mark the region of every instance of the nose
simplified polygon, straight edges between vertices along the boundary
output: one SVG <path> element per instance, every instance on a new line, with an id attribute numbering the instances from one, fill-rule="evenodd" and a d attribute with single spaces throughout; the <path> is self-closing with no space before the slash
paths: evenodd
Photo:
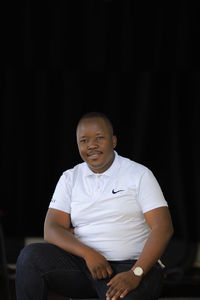
<path id="1" fill-rule="evenodd" d="M 98 147 L 98 143 L 97 143 L 96 139 L 91 139 L 88 144 L 88 149 L 94 149 Z"/>

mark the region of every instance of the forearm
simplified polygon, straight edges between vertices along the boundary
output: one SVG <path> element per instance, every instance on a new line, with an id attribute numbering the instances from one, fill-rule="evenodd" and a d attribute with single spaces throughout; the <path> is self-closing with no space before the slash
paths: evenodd
<path id="1" fill-rule="evenodd" d="M 134 267 L 139 266 L 143 268 L 145 274 L 149 271 L 154 264 L 159 260 L 163 253 L 173 233 L 173 229 L 172 228 L 162 229 L 158 227 L 152 230 L 150 235 L 144 246 L 143 250 Z"/>
<path id="2" fill-rule="evenodd" d="M 92 249 L 78 240 L 70 230 L 63 227 L 59 225 L 53 225 L 53 226 L 46 228 L 44 228 L 44 240 L 48 242 L 56 245 L 66 251 L 73 254 L 83 258 L 85 257 L 86 253 Z"/>
<path id="3" fill-rule="evenodd" d="M 78 240 L 70 230 L 70 228 L 66 228 L 61 226 L 57 224 L 52 226 L 44 227 L 44 239 L 48 242 L 56 245 L 61 248 L 65 251 L 83 258 L 85 261 L 89 270 L 90 270 L 92 276 L 95 280 L 109 277 L 112 273 L 112 269 L 107 261 L 104 256 L 103 256 L 95 250 L 84 244 Z"/>

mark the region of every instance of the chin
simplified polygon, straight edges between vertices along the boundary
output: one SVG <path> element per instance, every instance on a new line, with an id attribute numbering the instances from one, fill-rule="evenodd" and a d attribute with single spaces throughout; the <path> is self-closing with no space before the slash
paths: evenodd
<path id="1" fill-rule="evenodd" d="M 96 172 L 103 171 L 104 167 L 103 169 L 103 166 L 96 165 L 90 164 L 89 163 L 89 167 L 93 170 L 92 171 Z"/>

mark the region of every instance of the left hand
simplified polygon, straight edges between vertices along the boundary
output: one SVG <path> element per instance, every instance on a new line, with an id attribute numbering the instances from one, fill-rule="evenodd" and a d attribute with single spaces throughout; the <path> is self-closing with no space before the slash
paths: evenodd
<path id="1" fill-rule="evenodd" d="M 141 277 L 135 277 L 131 269 L 128 271 L 119 273 L 112 278 L 108 283 L 107 286 L 109 287 L 107 292 L 106 295 L 106 300 L 116 300 L 116 299 L 125 297 L 130 291 L 136 288 L 139 284 L 141 280 Z"/>

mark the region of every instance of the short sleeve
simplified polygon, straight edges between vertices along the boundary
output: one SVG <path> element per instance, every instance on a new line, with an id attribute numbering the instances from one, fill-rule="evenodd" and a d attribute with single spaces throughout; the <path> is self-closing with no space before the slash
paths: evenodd
<path id="1" fill-rule="evenodd" d="M 49 206 L 49 208 L 53 208 L 56 209 L 69 213 L 71 212 L 71 202 L 72 182 L 72 173 L 68 171 L 65 171 L 61 176 L 58 181 Z"/>
<path id="2" fill-rule="evenodd" d="M 138 196 L 138 201 L 141 208 L 143 212 L 144 213 L 153 209 L 164 206 L 168 206 L 167 202 L 164 197 L 163 193 L 159 184 L 157 180 L 153 174 L 151 170 L 147 169 L 142 176 L 140 180 Z"/>

